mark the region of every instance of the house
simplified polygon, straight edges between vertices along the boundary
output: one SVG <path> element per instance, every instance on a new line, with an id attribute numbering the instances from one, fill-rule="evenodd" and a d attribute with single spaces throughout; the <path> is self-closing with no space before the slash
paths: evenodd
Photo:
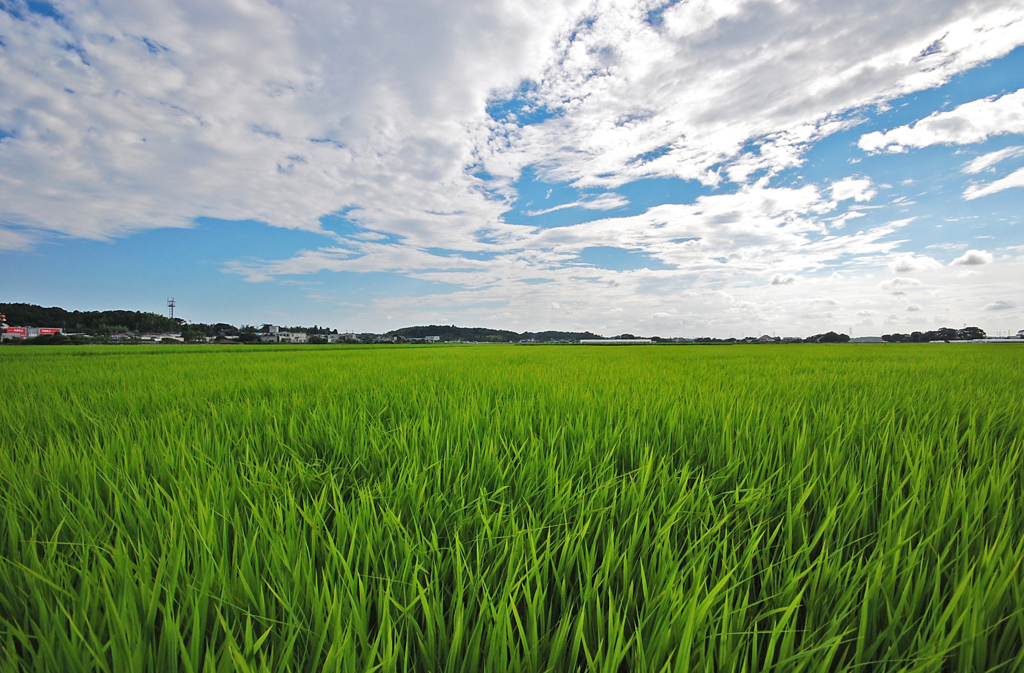
<path id="1" fill-rule="evenodd" d="M 298 332 L 291 332 L 281 331 L 277 328 L 271 325 L 271 331 L 260 336 L 260 341 L 264 343 L 282 343 L 303 344 L 308 342 L 308 337 L 306 333 Z"/>
<path id="2" fill-rule="evenodd" d="M 654 342 L 650 339 L 640 338 L 624 338 L 620 339 L 580 339 L 579 344 L 592 345 L 625 344 L 649 344 Z"/>

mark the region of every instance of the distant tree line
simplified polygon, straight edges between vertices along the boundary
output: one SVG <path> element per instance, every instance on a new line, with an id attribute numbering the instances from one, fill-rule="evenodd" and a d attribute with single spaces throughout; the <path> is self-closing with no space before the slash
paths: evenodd
<path id="1" fill-rule="evenodd" d="M 574 332 L 554 331 L 528 332 L 518 333 L 513 331 L 484 328 L 465 328 L 452 325 L 430 325 L 400 328 L 386 333 L 386 336 L 401 337 L 407 339 L 422 339 L 429 336 L 437 336 L 443 341 L 492 342 L 498 343 L 507 342 L 535 341 L 540 342 L 567 341 L 575 341 L 581 339 L 598 339 L 602 337 L 589 332 Z"/>
<path id="2" fill-rule="evenodd" d="M 92 343 L 105 341 L 114 333 L 179 333 L 186 343 L 204 342 L 211 338 L 223 342 L 258 343 L 258 334 L 269 332 L 270 324 L 264 324 L 259 328 L 246 324 L 239 327 L 226 323 L 191 323 L 179 318 L 172 319 L 157 313 L 119 310 L 103 311 L 70 311 L 57 307 L 45 307 L 24 303 L 0 303 L 0 310 L 11 326 L 61 327 L 67 334 L 44 335 L 26 341 L 36 344 Z M 546 331 L 517 333 L 513 331 L 475 327 L 468 328 L 451 325 L 427 325 L 401 328 L 382 335 L 364 333 L 345 338 L 344 342 L 357 343 L 404 342 L 436 335 L 441 341 L 488 342 L 502 343 L 519 342 L 571 342 L 583 339 L 603 339 L 600 335 L 589 332 Z M 886 334 L 881 337 L 886 342 L 921 343 L 925 342 L 981 339 L 986 337 L 985 331 L 974 326 L 957 329 L 944 327 L 934 331 Z M 771 339 L 773 343 L 844 343 L 850 341 L 849 335 L 829 331 L 804 338 Z M 311 327 L 299 326 L 280 326 L 281 332 L 300 332 L 308 335 L 310 343 L 327 343 L 327 335 L 338 334 L 338 330 L 316 325 Z M 759 338 L 725 339 L 698 337 L 692 342 L 704 344 L 760 343 Z M 651 340 L 657 343 L 672 343 L 676 341 L 655 336 Z M 625 333 L 611 338 L 628 339 L 638 338 L 631 334 Z M 1024 339 L 1024 329 L 1017 336 Z"/>
<path id="3" fill-rule="evenodd" d="M 182 329 L 184 321 L 149 312 L 115 310 L 111 311 L 67 311 L 58 307 L 45 308 L 41 306 L 21 303 L 0 304 L 0 314 L 4 314 L 9 325 L 19 325 L 49 327 L 60 327 L 66 332 L 79 332 L 92 335 L 108 335 L 113 333 L 130 331 L 147 332 L 176 332 Z"/>
<path id="4" fill-rule="evenodd" d="M 909 334 L 894 333 L 882 335 L 883 341 L 897 343 L 923 343 L 927 342 L 981 339 L 987 338 L 985 331 L 978 327 L 973 326 L 960 329 L 943 327 L 937 330 L 924 332 L 915 331 Z"/>
<path id="5" fill-rule="evenodd" d="M 850 335 L 837 333 L 833 331 L 830 331 L 825 333 L 813 335 L 802 339 L 798 338 L 790 338 L 782 339 L 778 337 L 773 337 L 770 343 L 846 343 L 850 341 Z M 730 338 L 726 339 L 721 339 L 709 337 L 699 337 L 692 340 L 696 343 L 705 344 L 762 343 L 760 339 L 756 337 L 748 337 L 741 339 Z M 658 341 L 669 341 L 654 336 L 651 340 Z"/>

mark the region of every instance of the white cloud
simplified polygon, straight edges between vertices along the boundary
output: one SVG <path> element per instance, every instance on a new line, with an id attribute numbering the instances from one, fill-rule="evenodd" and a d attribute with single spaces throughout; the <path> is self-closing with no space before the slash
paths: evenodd
<path id="1" fill-rule="evenodd" d="M 502 198 L 490 198 L 471 170 L 487 140 L 486 101 L 492 90 L 507 87 L 540 67 L 560 30 L 582 7 L 581 2 L 451 3 L 428 4 L 391 0 L 369 3 L 263 1 L 212 4 L 195 0 L 94 3 L 61 2 L 62 21 L 37 16 L 26 22 L 0 11 L 0 29 L 4 42 L 0 80 L 0 128 L 14 135 L 0 142 L 0 220 L 81 237 L 104 238 L 143 228 L 189 225 L 196 216 L 261 220 L 277 226 L 319 231 L 319 218 L 347 207 L 350 219 L 427 243 L 473 249 L 475 232 L 501 229 Z"/>
<path id="2" fill-rule="evenodd" d="M 0 251 L 4 250 L 19 251 L 27 250 L 31 248 L 35 238 L 25 233 L 4 227 L 0 227 Z"/>
<path id="3" fill-rule="evenodd" d="M 962 169 L 964 173 L 971 174 L 976 174 L 998 163 L 1007 159 L 1016 157 L 1024 154 L 1024 146 L 1011 146 L 1000 150 L 990 152 L 980 156 L 967 163 Z"/>
<path id="4" fill-rule="evenodd" d="M 955 71 L 984 52 L 993 53 L 1021 39 L 1020 12 L 995 3 L 972 14 L 940 2 L 927 8 L 886 4 L 886 11 L 867 11 L 864 6 L 803 6 L 797 11 L 786 5 L 739 2 L 725 5 L 680 3 L 665 9 L 663 25 L 653 27 L 642 22 L 649 8 L 628 3 L 597 1 L 586 22 L 566 37 L 531 97 L 539 105 L 558 110 L 559 116 L 542 124 L 511 130 L 516 152 L 504 154 L 509 175 L 519 166 L 543 161 L 547 179 L 613 185 L 650 174 L 715 181 L 708 171 L 725 160 L 728 178 L 744 184 L 758 171 L 769 173 L 801 164 L 803 149 L 813 140 L 856 123 L 833 118 L 832 113 L 945 81 Z M 743 152 L 743 144 L 758 138 L 755 149 Z"/>
<path id="5" fill-rule="evenodd" d="M 750 2 L 665 5 L 620 0 L 416 3 L 397 0 L 363 3 L 338 2 L 214 4 L 194 0 L 91 3 L 71 0 L 60 4 L 61 22 L 39 16 L 24 22 L 0 11 L 4 39 L 0 127 L 14 135 L 0 143 L 0 217 L 10 223 L 77 236 L 104 238 L 154 226 L 189 226 L 195 216 L 262 220 L 276 226 L 319 230 L 318 218 L 346 207 L 349 218 L 369 228 L 401 236 L 412 244 L 472 250 L 512 232 L 499 219 L 521 167 L 534 163 L 548 179 L 615 185 L 643 176 L 678 176 L 716 185 L 726 173 L 743 182 L 800 164 L 808 143 L 857 122 L 834 116 L 855 107 L 936 85 L 1021 44 L 1024 8 L 983 0 L 968 7 L 942 0 L 886 5 L 883 12 L 845 4 L 801 7 Z M 539 125 L 493 121 L 484 113 L 487 100 L 516 91 L 522 79 L 537 83 L 527 95 L 538 108 L 559 112 Z M 473 176 L 482 164 L 499 179 L 486 182 Z M 660 25 L 647 22 L 651 9 L 663 10 Z"/>
<path id="6" fill-rule="evenodd" d="M 864 218 L 863 231 L 838 237 L 836 229 L 863 212 L 840 213 L 835 201 L 863 203 L 877 195 L 868 177 L 851 177 L 828 186 L 773 187 L 772 175 L 801 165 L 811 144 L 861 121 L 847 112 L 936 85 L 1024 44 L 1024 7 L 1000 0 L 798 5 L 749 1 L 660 4 L 656 0 L 378 2 L 252 0 L 214 5 L 193 0 L 68 0 L 59 4 L 66 19 L 19 21 L 0 11 L 0 130 L 13 134 L 0 142 L 0 245 L 23 250 L 48 235 L 111 238 L 149 227 L 189 227 L 197 216 L 264 221 L 274 226 L 320 231 L 319 218 L 340 211 L 362 229 L 275 259 L 232 261 L 227 270 L 257 282 L 327 271 L 392 272 L 460 289 L 433 297 L 388 297 L 372 308 L 412 321 L 430 306 L 469 307 L 501 303 L 508 315 L 564 318 L 571 313 L 647 317 L 668 313 L 682 325 L 703 311 L 708 295 L 729 288 L 780 326 L 807 307 L 785 304 L 787 296 L 831 277 L 827 294 L 846 300 L 858 292 L 875 293 L 878 280 L 862 273 L 890 263 L 897 275 L 928 269 L 927 257 L 892 258 L 897 231 L 907 223 Z M 501 218 L 515 196 L 514 183 L 528 165 L 543 180 L 572 182 L 605 194 L 573 201 L 572 207 L 611 211 L 597 221 L 554 229 L 508 224 Z M 615 217 L 614 209 L 629 203 L 616 186 L 651 176 L 694 179 L 717 190 L 688 204 L 659 204 L 638 215 Z M 623 272 L 578 265 L 578 251 L 591 246 L 619 247 L 660 262 L 659 268 Z M 553 115 L 536 123 L 490 118 L 485 109 L 519 91 L 530 106 Z M 663 10 L 661 23 L 646 20 L 651 9 Z"/>
<path id="7" fill-rule="evenodd" d="M 611 210 L 629 205 L 629 200 L 619 194 L 611 193 L 605 193 L 589 199 L 583 199 L 570 203 L 558 205 L 553 207 L 541 210 L 526 212 L 530 216 L 538 216 L 565 209 L 574 208 L 580 208 L 590 210 Z"/>
<path id="8" fill-rule="evenodd" d="M 1013 93 L 996 98 L 988 98 L 972 101 L 959 106 L 952 111 L 936 113 L 911 125 L 901 126 L 886 132 L 874 132 L 861 136 L 858 144 L 861 149 L 871 152 L 900 152 L 912 147 L 918 148 L 938 144 L 966 144 L 982 142 L 992 136 L 1007 133 L 1024 133 L 1024 88 Z"/>
<path id="9" fill-rule="evenodd" d="M 879 284 L 879 288 L 887 291 L 898 290 L 902 288 L 907 288 L 920 286 L 922 283 L 917 279 L 905 277 L 894 277 L 894 278 L 884 281 Z"/>
<path id="10" fill-rule="evenodd" d="M 968 200 L 972 200 L 1012 188 L 1024 186 L 1024 167 L 1003 178 L 987 184 L 981 185 L 970 185 L 964 192 L 964 198 Z"/>
<path id="11" fill-rule="evenodd" d="M 877 190 L 871 188 L 872 183 L 870 178 L 853 178 L 851 177 L 834 183 L 831 187 L 832 198 L 837 201 L 853 199 L 857 202 L 868 201 L 877 194 Z"/>
<path id="12" fill-rule="evenodd" d="M 921 310 L 920 306 L 912 304 L 906 307 L 906 311 L 909 312 L 918 312 Z"/>
<path id="13" fill-rule="evenodd" d="M 1011 310 L 1017 307 L 1013 301 L 1000 300 L 988 304 L 984 306 L 984 310 L 989 311 L 1000 311 Z"/>
<path id="14" fill-rule="evenodd" d="M 896 273 L 904 273 L 939 268 L 943 265 L 933 258 L 926 256 L 916 256 L 912 254 L 906 254 L 904 255 L 899 255 L 890 262 L 889 269 Z"/>
<path id="15" fill-rule="evenodd" d="M 971 266 L 988 264 L 993 262 L 993 255 L 987 251 L 981 250 L 972 250 L 967 251 L 961 256 L 952 261 L 950 265 L 958 265 Z"/>

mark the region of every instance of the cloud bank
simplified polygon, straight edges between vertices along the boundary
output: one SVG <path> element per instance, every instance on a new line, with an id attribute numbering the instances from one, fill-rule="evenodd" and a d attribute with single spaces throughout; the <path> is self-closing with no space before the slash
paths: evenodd
<path id="1" fill-rule="evenodd" d="M 841 3 L 738 0 L 718 3 L 635 0 L 381 2 L 245 0 L 241 2 L 68 0 L 54 5 L 10 1 L 0 12 L 0 249 L 28 250 L 54 238 L 116 239 L 147 228 L 193 226 L 197 217 L 244 220 L 323 234 L 323 246 L 224 263 L 230 273 L 257 283 L 324 272 L 387 272 L 444 284 L 450 290 L 436 302 L 457 307 L 499 305 L 513 318 L 556 303 L 562 317 L 635 305 L 653 320 L 684 320 L 687 302 L 712 295 L 734 315 L 793 311 L 804 279 L 828 273 L 834 264 L 917 275 L 940 273 L 950 261 L 897 253 L 912 216 L 865 218 L 887 186 L 851 169 L 829 180 L 781 184 L 779 175 L 805 166 L 808 151 L 825 138 L 850 129 L 894 97 L 935 87 L 1024 43 L 1024 8 L 997 0 Z M 888 131 L 862 135 L 860 149 L 885 154 L 932 144 L 969 143 L 1024 130 L 1024 90 L 971 102 Z M 637 206 L 624 187 L 655 178 L 672 178 L 704 186 L 702 196 Z M 518 225 L 508 217 L 526 175 L 576 190 L 564 203 L 533 204 Z M 860 282 L 887 297 L 923 282 L 901 276 Z M 1022 184 L 1019 171 L 962 193 L 969 200 Z M 1017 155 L 1002 149 L 970 162 L 966 174 L 979 174 Z M 544 225 L 543 216 L 584 210 L 591 221 L 556 227 Z M 953 264 L 974 266 L 994 261 L 989 252 L 970 250 Z M 595 247 L 619 260 L 603 267 L 586 260 Z M 411 310 L 403 298 L 390 298 L 381 308 Z M 834 231 L 854 221 L 869 222 L 843 237 Z"/>

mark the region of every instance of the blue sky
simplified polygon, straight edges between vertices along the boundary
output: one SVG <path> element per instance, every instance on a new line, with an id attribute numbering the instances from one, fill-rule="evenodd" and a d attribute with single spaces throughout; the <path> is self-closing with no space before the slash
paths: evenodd
<path id="1" fill-rule="evenodd" d="M 1024 329 L 1024 7 L 998 2 L 684 2 L 632 0 L 413 3 L 407 2 L 50 2 L 0 1 L 0 299 L 84 309 L 121 308 L 161 311 L 168 296 L 178 299 L 178 315 L 196 321 L 330 325 L 343 330 L 381 331 L 411 324 L 448 323 L 520 330 L 568 329 L 681 336 L 804 335 L 832 329 L 862 335 L 973 324 L 994 333 Z"/>

